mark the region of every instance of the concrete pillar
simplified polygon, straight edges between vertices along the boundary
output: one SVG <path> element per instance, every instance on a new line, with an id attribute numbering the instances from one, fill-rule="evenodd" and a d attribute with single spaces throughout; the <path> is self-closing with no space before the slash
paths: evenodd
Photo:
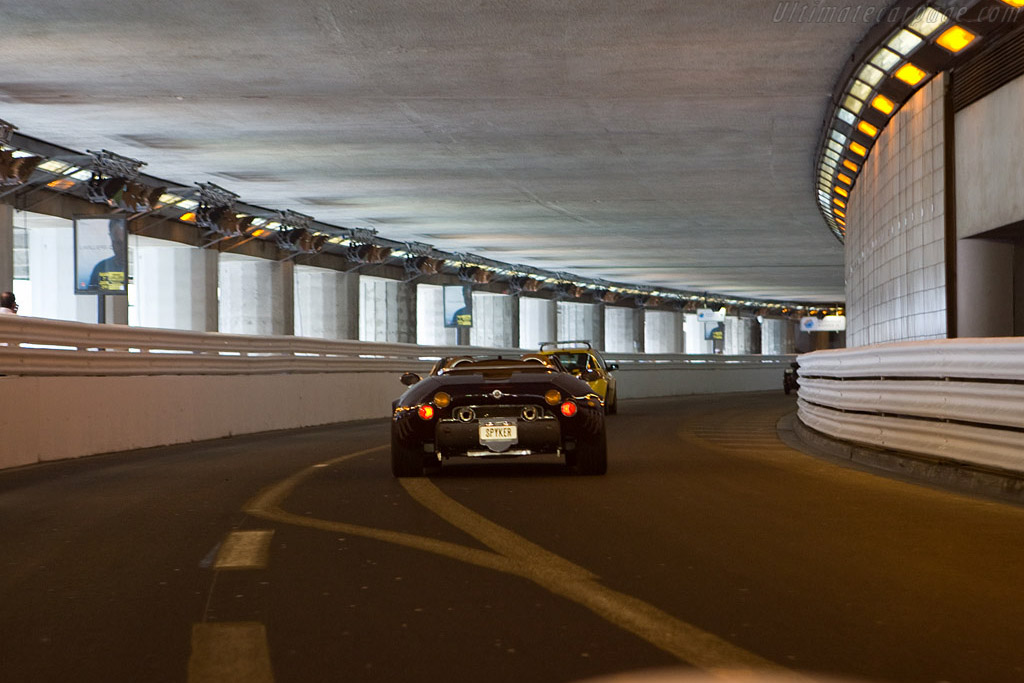
<path id="1" fill-rule="evenodd" d="M 218 277 L 218 252 L 145 237 L 135 237 L 135 266 L 132 276 L 135 286 L 136 299 L 133 304 L 137 311 L 139 326 L 196 331 L 218 331 L 217 299 Z"/>
<path id="2" fill-rule="evenodd" d="M 960 239 L 957 244 L 957 332 L 959 337 L 993 337 L 1012 336 L 1014 331 L 1014 248 L 1011 244 L 982 239 Z"/>
<path id="3" fill-rule="evenodd" d="M 250 334 L 263 336 L 292 334 L 294 297 L 292 285 L 284 280 L 291 280 L 293 270 L 283 264 L 263 259 L 227 253 L 221 253 L 218 273 L 220 290 L 219 309 L 219 331 L 238 334 Z"/>
<path id="4" fill-rule="evenodd" d="M 607 351 L 613 353 L 627 353 L 642 352 L 642 349 L 638 351 L 635 309 L 617 306 L 606 307 L 605 316 L 605 346 Z"/>
<path id="5" fill-rule="evenodd" d="M 485 292 L 473 292 L 473 324 L 470 335 L 470 344 L 476 346 L 502 348 L 508 348 L 513 345 L 512 336 L 512 314 L 513 310 L 510 302 L 513 297 Z"/>
<path id="6" fill-rule="evenodd" d="M 570 302 L 557 302 L 557 308 L 558 340 L 584 340 L 592 342 L 592 331 L 594 327 L 594 318 L 593 305 Z"/>
<path id="7" fill-rule="evenodd" d="M 359 276 L 359 339 L 365 341 L 398 342 L 398 307 L 395 303 L 398 296 L 398 281 L 366 276 Z"/>
<path id="8" fill-rule="evenodd" d="M 743 332 L 741 322 L 739 318 L 735 316 L 727 316 L 725 322 L 725 336 L 723 353 L 726 355 L 739 355 L 743 353 Z"/>
<path id="9" fill-rule="evenodd" d="M 544 321 L 545 329 L 548 333 L 547 337 L 542 341 L 558 341 L 558 302 L 554 300 L 547 300 L 544 312 L 546 317 Z"/>
<path id="10" fill-rule="evenodd" d="M 506 297 L 506 301 L 509 329 L 509 339 L 510 347 L 515 348 L 522 348 L 520 341 L 520 325 L 521 321 L 520 306 L 520 296 L 516 295 Z"/>
<path id="11" fill-rule="evenodd" d="M 761 325 L 757 318 L 751 317 L 743 318 L 746 335 L 746 354 L 757 355 L 762 354 Z"/>
<path id="12" fill-rule="evenodd" d="M 793 335 L 795 328 L 795 322 L 785 319 L 764 317 L 761 323 L 761 354 L 766 355 L 780 355 L 793 353 Z"/>
<path id="13" fill-rule="evenodd" d="M 105 308 L 103 316 L 103 321 L 107 324 L 114 324 L 127 325 L 129 316 L 129 297 L 126 295 L 104 295 L 102 297 Z"/>
<path id="14" fill-rule="evenodd" d="M 638 308 L 632 310 L 633 330 L 633 345 L 635 353 L 646 353 L 646 324 L 647 310 L 643 308 Z"/>
<path id="15" fill-rule="evenodd" d="M 535 297 L 521 296 L 519 300 L 519 346 L 524 349 L 536 350 L 542 342 L 555 341 L 557 336 L 557 306 L 555 301 Z"/>
<path id="16" fill-rule="evenodd" d="M 652 353 L 672 354 L 682 352 L 683 346 L 682 314 L 672 311 L 645 311 L 645 352 Z"/>
<path id="17" fill-rule="evenodd" d="M 595 303 L 592 307 L 591 334 L 592 345 L 596 350 L 605 351 L 605 333 L 606 305 L 603 303 Z"/>
<path id="18" fill-rule="evenodd" d="M 1019 242 L 1015 245 L 1014 258 L 1014 336 L 1024 336 L 1024 242 Z"/>
<path id="19" fill-rule="evenodd" d="M 326 269 L 297 265 L 295 269 L 295 325 L 296 335 L 307 337 L 336 340 L 349 340 L 358 338 L 358 312 L 359 298 L 358 275 Z"/>
<path id="20" fill-rule="evenodd" d="M 417 290 L 416 285 L 404 282 L 395 281 L 396 296 L 394 302 L 398 309 L 397 317 L 396 342 L 417 344 Z"/>
<path id="21" fill-rule="evenodd" d="M 748 355 L 760 353 L 760 331 L 756 320 L 752 318 L 733 316 L 726 316 L 726 329 L 724 353 L 728 355 Z"/>
<path id="22" fill-rule="evenodd" d="M 761 332 L 758 328 L 757 318 L 749 317 L 741 317 L 737 315 L 728 315 L 725 319 L 725 355 L 749 355 L 761 352 Z"/>
<path id="23" fill-rule="evenodd" d="M 280 331 L 276 334 L 295 335 L 295 262 L 290 260 L 280 263 L 278 285 L 280 289 L 280 302 L 281 306 L 280 317 Z"/>
<path id="24" fill-rule="evenodd" d="M 447 346 L 453 346 L 457 344 L 457 330 L 453 328 L 445 328 L 444 323 L 443 288 L 439 286 L 429 285 L 417 285 L 417 335 L 418 343 L 424 345 Z"/>
<path id="25" fill-rule="evenodd" d="M 0 291 L 13 291 L 14 269 L 14 211 L 12 206 L 7 204 L 0 204 Z"/>

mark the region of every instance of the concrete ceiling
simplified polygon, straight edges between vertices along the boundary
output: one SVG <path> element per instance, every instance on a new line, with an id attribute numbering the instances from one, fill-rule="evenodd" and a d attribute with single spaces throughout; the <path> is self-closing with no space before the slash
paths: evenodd
<path id="1" fill-rule="evenodd" d="M 750 297 L 818 302 L 844 299 L 842 249 L 820 219 L 815 203 L 812 158 L 833 82 L 868 25 L 862 21 L 798 22 L 799 3 L 750 0 L 181 0 L 167 4 L 142 0 L 0 0 L 0 117 L 17 125 L 21 133 L 78 150 L 106 149 L 147 162 L 145 173 L 181 183 L 213 182 L 260 206 L 299 211 L 336 226 L 375 228 L 388 239 L 423 241 L 442 249 L 614 281 Z M 832 2 L 830 7 L 884 7 L 888 2 Z"/>

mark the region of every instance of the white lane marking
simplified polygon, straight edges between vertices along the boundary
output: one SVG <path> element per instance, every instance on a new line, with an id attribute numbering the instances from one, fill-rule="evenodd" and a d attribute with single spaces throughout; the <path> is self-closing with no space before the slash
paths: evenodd
<path id="1" fill-rule="evenodd" d="M 807 680 L 798 674 L 672 616 L 643 601 L 603 586 L 592 573 L 530 542 L 449 498 L 427 479 L 401 479 L 400 483 L 415 500 L 494 550 L 490 552 L 421 536 L 298 515 L 282 510 L 281 505 L 296 486 L 324 465 L 332 466 L 357 456 L 387 448 L 383 446 L 349 454 L 301 471 L 265 489 L 243 508 L 248 514 L 277 522 L 370 538 L 453 558 L 460 561 L 528 579 L 553 593 L 580 604 L 606 620 L 687 662 L 716 676 L 729 676 L 741 672 L 788 674 L 793 682 Z"/>
<path id="2" fill-rule="evenodd" d="M 551 592 L 584 606 L 597 615 L 682 660 L 716 675 L 731 675 L 738 672 L 768 672 L 794 674 L 785 668 L 730 643 L 693 625 L 678 619 L 643 601 L 601 585 L 595 575 L 499 526 L 450 498 L 427 479 L 401 479 L 400 483 L 415 500 L 456 527 L 481 541 L 512 562 L 512 566 L 504 571 L 527 578 Z"/>
<path id="3" fill-rule="evenodd" d="M 191 652 L 188 668 L 187 683 L 274 683 L 264 624 L 253 622 L 235 623 L 209 623 L 195 624 L 192 631 Z"/>
<path id="4" fill-rule="evenodd" d="M 222 544 L 213 565 L 215 569 L 261 569 L 267 566 L 269 556 L 270 542 L 273 535 L 273 530 L 251 530 L 247 531 L 237 531 L 230 533 Z"/>

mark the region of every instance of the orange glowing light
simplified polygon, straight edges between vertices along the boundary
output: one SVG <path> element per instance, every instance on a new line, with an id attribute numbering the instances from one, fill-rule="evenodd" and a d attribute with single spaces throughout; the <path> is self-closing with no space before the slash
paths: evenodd
<path id="1" fill-rule="evenodd" d="M 957 53 L 963 50 L 977 38 L 976 34 L 958 25 L 954 25 L 941 34 L 936 40 L 936 43 L 953 53 Z"/>
<path id="2" fill-rule="evenodd" d="M 858 125 L 858 130 L 871 137 L 875 137 L 878 133 L 878 128 L 875 126 L 865 121 L 860 121 Z"/>
<path id="3" fill-rule="evenodd" d="M 895 104 L 883 95 L 877 95 L 871 102 L 872 107 L 887 115 L 892 113 L 895 109 Z"/>
<path id="4" fill-rule="evenodd" d="M 77 182 L 73 179 L 67 178 L 60 178 L 47 183 L 47 187 L 60 191 L 67 190 L 74 186 Z"/>
<path id="5" fill-rule="evenodd" d="M 908 62 L 896 71 L 894 76 L 909 85 L 916 86 L 926 77 L 927 73 L 913 64 Z"/>

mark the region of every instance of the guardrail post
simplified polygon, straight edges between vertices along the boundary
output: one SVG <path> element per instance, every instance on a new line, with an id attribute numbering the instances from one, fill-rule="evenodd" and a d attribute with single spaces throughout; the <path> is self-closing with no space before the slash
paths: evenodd
<path id="1" fill-rule="evenodd" d="M 13 289 L 14 267 L 13 259 L 14 243 L 14 229 L 13 206 L 6 204 L 0 204 L 0 291 L 9 291 Z"/>

